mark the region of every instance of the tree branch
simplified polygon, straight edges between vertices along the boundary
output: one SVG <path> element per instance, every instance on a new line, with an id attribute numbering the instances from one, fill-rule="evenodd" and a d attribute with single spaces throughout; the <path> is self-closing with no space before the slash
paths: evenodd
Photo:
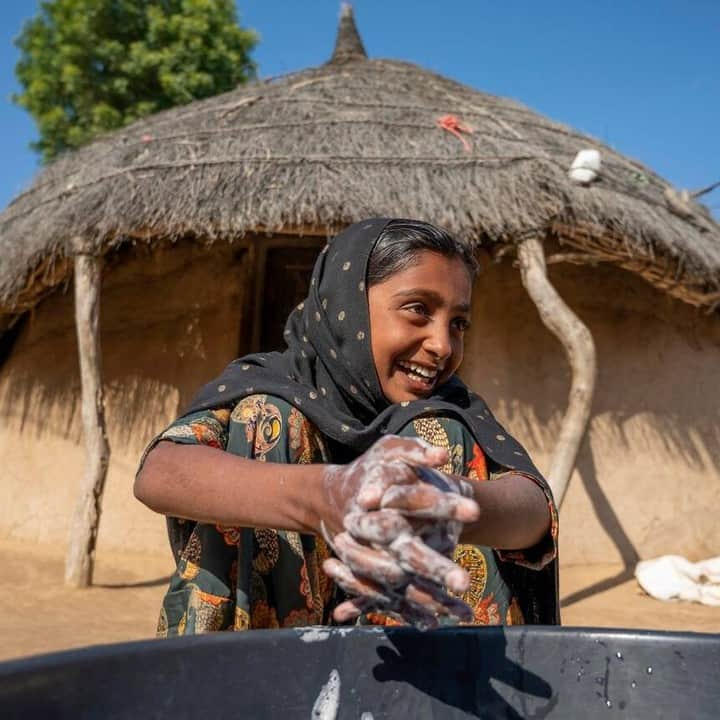
<path id="1" fill-rule="evenodd" d="M 522 281 L 537 309 L 544 324 L 562 342 L 572 370 L 572 382 L 566 411 L 552 456 L 548 473 L 548 481 L 553 492 L 557 506 L 561 506 L 589 420 L 596 377 L 596 355 L 592 334 L 562 299 L 547 278 L 544 250 L 538 238 L 529 238 L 519 243 L 518 250 Z"/>
<path id="2" fill-rule="evenodd" d="M 101 262 L 98 257 L 88 254 L 77 239 L 75 244 L 74 275 L 76 324 L 81 381 L 82 420 L 86 451 L 85 472 L 81 484 L 72 522 L 65 568 L 65 585 L 78 588 L 91 585 L 94 566 L 94 558 L 101 511 L 101 506 L 110 454 L 110 449 L 106 434 L 103 404 L 103 391 L 99 329 L 99 315 L 101 272 Z"/>

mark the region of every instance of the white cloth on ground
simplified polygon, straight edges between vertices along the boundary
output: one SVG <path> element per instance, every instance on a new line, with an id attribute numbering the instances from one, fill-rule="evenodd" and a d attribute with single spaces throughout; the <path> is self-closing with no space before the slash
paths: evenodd
<path id="1" fill-rule="evenodd" d="M 644 591 L 653 597 L 662 600 L 680 599 L 720 607 L 720 556 L 694 563 L 681 556 L 675 555 L 666 555 L 654 559 L 638 562 L 635 571 L 635 576 Z"/>

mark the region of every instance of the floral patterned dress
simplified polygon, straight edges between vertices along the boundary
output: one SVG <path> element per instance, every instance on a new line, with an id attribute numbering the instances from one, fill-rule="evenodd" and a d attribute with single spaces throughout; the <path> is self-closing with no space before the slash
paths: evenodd
<path id="1" fill-rule="evenodd" d="M 322 561 L 331 554 L 321 537 L 282 530 L 220 526 L 168 517 L 169 536 L 177 565 L 161 608 L 157 635 L 168 636 L 216 631 L 290 627 L 332 623 L 331 612 L 344 596 L 322 570 Z M 198 412 L 182 417 L 152 441 L 146 453 L 160 440 L 189 444 L 203 444 L 260 461 L 279 463 L 327 463 L 332 461 L 322 436 L 298 409 L 278 397 L 256 394 L 242 399 L 233 407 Z M 474 545 L 461 544 L 455 549 L 454 560 L 469 572 L 472 584 L 461 597 L 473 608 L 475 625 L 523 624 L 519 603 L 502 576 L 503 563 L 518 563 L 534 569 L 542 568 L 556 556 L 557 514 L 551 501 L 552 529 L 536 547 L 518 552 L 502 552 Z M 451 456 L 442 471 L 483 481 L 492 481 L 503 474 L 503 468 L 493 467 L 462 424 L 450 418 L 424 416 L 407 425 L 399 435 L 422 438 L 448 449 Z M 382 613 L 369 613 L 361 618 L 361 623 L 396 624 Z"/>

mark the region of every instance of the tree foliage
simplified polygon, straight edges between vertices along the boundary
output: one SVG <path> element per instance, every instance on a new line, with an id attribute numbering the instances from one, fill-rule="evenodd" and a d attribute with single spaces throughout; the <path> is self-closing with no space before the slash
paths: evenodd
<path id="1" fill-rule="evenodd" d="M 211 96 L 230 89 L 254 76 L 256 68 L 249 55 L 257 40 L 255 33 L 239 26 L 233 0 L 46 0 L 35 17 L 27 21 L 15 43 L 22 53 L 15 72 L 24 90 L 12 99 L 32 115 L 37 125 L 40 139 L 32 145 L 47 162 L 65 149 L 78 147 L 100 134 L 125 125 L 143 116 L 199 98 Z"/>

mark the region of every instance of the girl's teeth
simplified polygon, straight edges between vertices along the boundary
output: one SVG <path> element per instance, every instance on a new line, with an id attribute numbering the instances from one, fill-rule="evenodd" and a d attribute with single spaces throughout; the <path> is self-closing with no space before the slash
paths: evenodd
<path id="1" fill-rule="evenodd" d="M 419 366 L 402 363 L 400 365 L 412 379 L 427 385 L 431 384 L 434 380 L 436 372 L 429 371 Z"/>
<path id="2" fill-rule="evenodd" d="M 438 371 L 432 371 L 415 364 L 402 364 L 401 366 L 405 369 L 414 374 L 419 375 L 427 379 L 433 379 L 436 375 Z"/>

